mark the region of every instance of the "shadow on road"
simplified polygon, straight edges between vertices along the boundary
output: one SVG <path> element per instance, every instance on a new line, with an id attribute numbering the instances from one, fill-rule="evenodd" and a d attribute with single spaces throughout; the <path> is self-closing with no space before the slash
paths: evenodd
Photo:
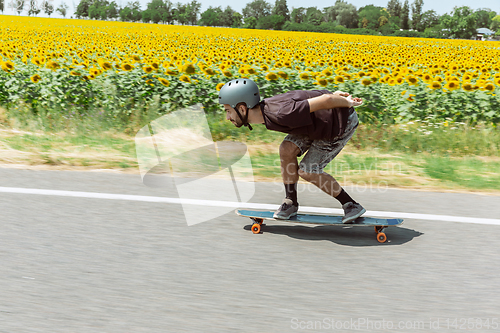
<path id="1" fill-rule="evenodd" d="M 266 233 L 279 234 L 288 236 L 292 238 L 303 240 L 327 240 L 341 245 L 352 246 L 376 246 L 401 245 L 406 243 L 423 234 L 414 230 L 401 227 L 390 227 L 383 230 L 387 237 L 386 243 L 379 243 L 376 238 L 376 234 L 373 227 L 348 226 L 319 226 L 285 225 L 268 225 L 264 224 L 261 228 L 261 232 Z M 244 229 L 250 231 L 252 225 L 245 225 Z"/>

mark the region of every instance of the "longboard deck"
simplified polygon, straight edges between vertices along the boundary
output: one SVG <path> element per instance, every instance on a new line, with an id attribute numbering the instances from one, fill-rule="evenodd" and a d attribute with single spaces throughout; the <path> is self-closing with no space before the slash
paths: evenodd
<path id="1" fill-rule="evenodd" d="M 346 224 L 342 223 L 342 216 L 328 215 L 298 214 L 287 220 L 277 219 L 273 218 L 274 212 L 272 211 L 237 210 L 236 209 L 236 214 L 245 217 L 284 222 L 304 223 L 315 224 L 341 225 L 352 226 L 381 226 L 385 227 L 401 225 L 404 221 L 401 219 L 385 219 L 366 217 L 361 217 L 355 220 L 354 222 Z"/>
<path id="2" fill-rule="evenodd" d="M 261 233 L 261 227 L 264 226 L 262 222 L 266 220 L 285 222 L 330 225 L 355 226 L 371 226 L 375 228 L 376 236 L 378 242 L 382 243 L 386 242 L 387 237 L 383 231 L 383 229 L 391 226 L 397 226 L 403 223 L 403 219 L 385 219 L 366 217 L 361 217 L 350 223 L 346 224 L 342 223 L 342 216 L 328 215 L 298 214 L 286 220 L 276 219 L 273 217 L 274 213 L 273 211 L 263 211 L 245 210 L 241 209 L 234 212 L 241 216 L 251 218 L 254 222 L 251 229 L 254 234 L 257 234 Z"/>

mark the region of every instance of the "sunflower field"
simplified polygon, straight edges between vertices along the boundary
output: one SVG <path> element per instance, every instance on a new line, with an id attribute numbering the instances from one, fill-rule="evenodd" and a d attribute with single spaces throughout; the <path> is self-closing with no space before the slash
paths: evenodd
<path id="1" fill-rule="evenodd" d="M 36 114 L 66 113 L 84 116 L 94 109 L 106 117 L 126 120 L 133 111 L 155 103 L 162 114 L 180 107 L 200 102 L 209 113 L 222 113 L 223 109 L 217 104 L 218 91 L 223 84 L 233 78 L 245 77 L 256 81 L 264 97 L 296 89 L 322 89 L 346 91 L 364 100 L 363 106 L 356 108 L 362 122 L 401 123 L 414 120 L 500 123 L 500 99 L 496 92 L 500 85 L 500 44 L 495 42 L 460 40 L 443 40 L 254 30 L 78 20 L 19 17 L 1 15 L 0 20 L 0 104 L 9 111 L 23 106 Z"/>

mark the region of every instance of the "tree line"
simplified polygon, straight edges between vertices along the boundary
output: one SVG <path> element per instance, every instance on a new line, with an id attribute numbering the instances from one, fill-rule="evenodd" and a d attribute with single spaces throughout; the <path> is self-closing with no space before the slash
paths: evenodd
<path id="1" fill-rule="evenodd" d="M 128 2 L 124 7 L 120 6 L 113 0 L 80 0 L 74 15 L 78 18 L 164 24 L 172 24 L 259 29 L 339 33 L 385 35 L 415 37 L 454 38 L 469 39 L 475 36 L 477 28 L 488 28 L 494 31 L 500 36 L 500 15 L 487 7 L 473 11 L 469 6 L 456 7 L 449 13 L 440 16 L 433 10 L 423 11 L 423 0 L 415 0 L 410 4 L 408 0 L 389 0 L 386 7 L 371 5 L 358 8 L 344 0 L 336 0 L 334 5 L 320 9 L 316 7 L 302 7 L 289 9 L 286 0 L 275 0 L 274 6 L 265 0 L 254 0 L 246 4 L 240 13 L 228 6 L 224 8 L 211 6 L 201 13 L 201 4 L 196 0 L 192 0 L 185 4 L 178 2 L 174 4 L 169 0 L 151 0 L 143 11 L 139 1 Z M 60 11 L 65 17 L 67 7 L 61 3 Z M 0 0 L 2 12 L 4 0 Z M 38 13 L 31 11 L 30 15 Z"/>

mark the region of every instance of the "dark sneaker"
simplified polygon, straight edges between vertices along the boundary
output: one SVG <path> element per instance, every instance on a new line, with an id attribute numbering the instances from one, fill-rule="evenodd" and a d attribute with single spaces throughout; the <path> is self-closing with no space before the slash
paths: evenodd
<path id="1" fill-rule="evenodd" d="M 279 208 L 274 214 L 273 217 L 276 219 L 288 219 L 293 216 L 297 215 L 298 208 L 298 204 L 294 205 L 292 200 L 287 198 L 285 198 L 282 204 Z"/>
<path id="2" fill-rule="evenodd" d="M 342 207 L 344 210 L 345 215 L 342 219 L 342 223 L 350 223 L 357 219 L 359 217 L 367 211 L 358 203 L 349 202 L 345 204 Z"/>

